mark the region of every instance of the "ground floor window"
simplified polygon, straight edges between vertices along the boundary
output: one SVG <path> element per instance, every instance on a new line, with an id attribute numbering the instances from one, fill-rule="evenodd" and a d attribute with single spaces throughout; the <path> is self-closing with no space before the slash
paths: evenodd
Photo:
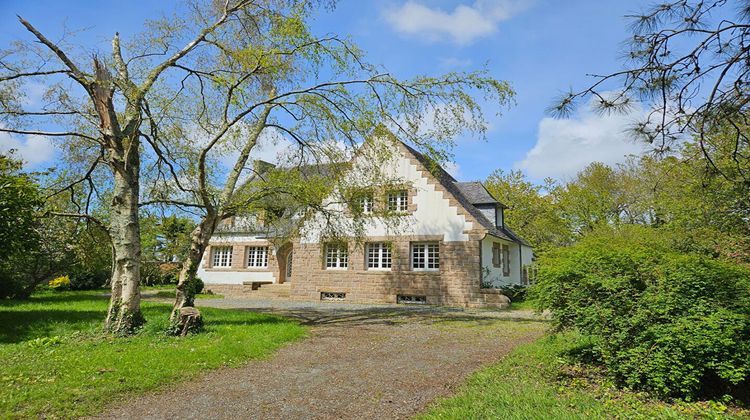
<path id="1" fill-rule="evenodd" d="M 266 268 L 268 265 L 268 247 L 251 246 L 247 248 L 247 268 Z"/>
<path id="2" fill-rule="evenodd" d="M 325 265 L 326 269 L 346 269 L 348 266 L 348 248 L 346 244 L 330 243 L 325 245 Z"/>
<path id="3" fill-rule="evenodd" d="M 367 243 L 367 269 L 377 269 L 390 270 L 392 266 L 392 259 L 391 246 L 387 243 L 382 242 L 378 243 Z"/>
<path id="4" fill-rule="evenodd" d="M 502 262 L 503 270 L 503 276 L 510 276 L 510 249 L 508 245 L 504 244 L 502 246 L 502 256 L 503 264 Z"/>
<path id="5" fill-rule="evenodd" d="M 440 267 L 439 242 L 419 242 L 411 244 L 411 265 L 413 270 L 422 271 L 438 271 Z"/>
<path id="6" fill-rule="evenodd" d="M 231 267 L 232 263 L 232 246 L 222 246 L 220 247 L 212 247 L 212 267 Z"/>

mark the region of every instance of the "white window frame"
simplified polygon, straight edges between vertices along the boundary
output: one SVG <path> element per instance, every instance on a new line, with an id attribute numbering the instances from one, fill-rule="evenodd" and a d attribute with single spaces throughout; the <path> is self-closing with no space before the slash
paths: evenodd
<path id="1" fill-rule="evenodd" d="M 212 268 L 231 268 L 232 262 L 233 246 L 217 246 L 211 248 L 212 256 Z"/>
<path id="2" fill-rule="evenodd" d="M 367 193 L 359 198 L 359 208 L 362 214 L 372 214 L 374 210 L 374 198 L 372 193 Z"/>
<path id="3" fill-rule="evenodd" d="M 268 260 L 269 246 L 247 246 L 246 249 L 246 268 L 268 268 Z"/>
<path id="4" fill-rule="evenodd" d="M 387 198 L 387 207 L 389 211 L 394 212 L 408 212 L 409 196 L 408 190 L 403 190 L 393 191 L 388 193 Z"/>
<path id="5" fill-rule="evenodd" d="M 410 257 L 411 265 L 411 269 L 414 271 L 440 271 L 440 242 L 415 242 L 411 243 Z"/>
<path id="6" fill-rule="evenodd" d="M 393 259 L 392 256 L 392 248 L 389 243 L 381 242 L 366 243 L 365 266 L 367 270 L 380 271 L 391 271 Z"/>
<path id="7" fill-rule="evenodd" d="M 325 245 L 325 270 L 344 270 L 348 269 L 348 246 L 345 244 L 329 243 Z"/>

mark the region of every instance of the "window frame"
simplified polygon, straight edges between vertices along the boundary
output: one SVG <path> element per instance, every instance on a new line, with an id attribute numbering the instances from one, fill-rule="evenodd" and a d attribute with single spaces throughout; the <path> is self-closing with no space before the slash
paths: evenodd
<path id="1" fill-rule="evenodd" d="M 336 243 L 326 243 L 324 246 L 324 270 L 347 270 L 349 267 L 349 261 L 348 244 Z M 331 255 L 334 250 L 335 252 L 335 256 Z M 329 264 L 334 263 L 333 266 Z"/>
<path id="2" fill-rule="evenodd" d="M 371 192 L 367 192 L 358 197 L 358 202 L 359 210 L 362 214 L 369 215 L 374 213 L 374 194 Z"/>
<path id="3" fill-rule="evenodd" d="M 388 242 L 371 242 L 366 244 L 365 249 L 365 269 L 369 271 L 392 271 L 393 263 L 393 247 Z M 375 255 L 371 255 L 371 251 L 376 251 Z M 374 266 L 370 266 L 372 262 L 376 262 Z"/>
<path id="4" fill-rule="evenodd" d="M 399 189 L 397 190 L 393 190 L 388 192 L 386 198 L 386 207 L 389 212 L 402 213 L 408 212 L 409 208 L 409 193 L 408 189 Z"/>
<path id="5" fill-rule="evenodd" d="M 410 266 L 412 271 L 439 272 L 440 270 L 440 241 L 421 241 L 410 243 Z M 415 258 L 417 257 L 417 254 L 421 254 L 421 264 L 416 264 Z M 418 267 L 417 265 L 423 265 L 422 267 Z"/>
<path id="6" fill-rule="evenodd" d="M 211 268 L 217 268 L 222 269 L 231 268 L 232 266 L 233 246 L 229 245 L 225 246 L 211 246 Z"/>
<path id="7" fill-rule="evenodd" d="M 503 275 L 505 277 L 509 277 L 510 275 L 510 249 L 509 245 L 506 244 L 502 244 L 502 255 L 503 265 L 502 263 Z"/>
<path id="8" fill-rule="evenodd" d="M 245 255 L 245 267 L 251 269 L 259 269 L 268 268 L 269 252 L 269 246 L 246 246 Z M 256 263 L 251 265 L 250 258 L 253 254 L 253 262 Z M 258 265 L 259 260 L 262 265 Z"/>
<path id="9" fill-rule="evenodd" d="M 492 242 L 492 263 L 494 268 L 503 268 L 502 253 L 502 244 L 498 242 Z"/>

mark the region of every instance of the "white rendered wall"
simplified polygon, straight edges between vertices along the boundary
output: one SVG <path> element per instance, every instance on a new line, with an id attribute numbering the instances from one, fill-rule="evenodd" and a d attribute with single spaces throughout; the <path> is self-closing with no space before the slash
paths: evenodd
<path id="1" fill-rule="evenodd" d="M 234 267 L 205 269 L 203 264 L 211 257 L 210 252 L 205 252 L 196 275 L 206 284 L 241 284 L 246 281 L 265 281 L 276 282 L 272 272 L 270 271 L 235 271 Z M 211 246 L 218 246 L 261 241 L 266 241 L 266 238 L 254 236 L 223 234 L 213 236 L 210 241 Z M 268 259 L 275 258 L 275 249 L 270 247 Z M 243 245 L 234 245 L 237 246 L 245 246 Z"/>
<path id="2" fill-rule="evenodd" d="M 481 258 L 483 273 L 483 282 L 490 282 L 495 286 L 515 284 L 521 284 L 520 267 L 519 263 L 524 264 L 524 258 L 519 253 L 519 244 L 507 241 L 488 235 L 481 242 L 482 254 Z M 510 264 L 510 276 L 504 276 L 502 267 L 494 267 L 492 262 L 493 260 L 493 244 L 495 242 L 509 246 Z M 528 253 L 530 255 L 530 248 Z"/>
<path id="3" fill-rule="evenodd" d="M 466 220 L 465 216 L 458 214 L 457 208 L 450 206 L 449 200 L 443 197 L 443 192 L 435 190 L 435 186 L 428 183 L 427 178 L 423 177 L 416 166 L 412 164 L 410 160 L 397 152 L 381 165 L 386 182 L 407 184 L 416 190 L 416 210 L 413 214 L 406 216 L 394 227 L 392 222 L 386 223 L 374 217 L 367 221 L 364 232 L 365 236 L 440 235 L 444 235 L 444 241 L 468 241 L 468 235 L 463 232 L 472 229 L 472 222 Z M 325 222 L 322 217 L 313 217 L 303 225 L 300 241 L 304 243 L 316 243 L 321 241 L 320 234 L 321 228 Z M 362 168 L 368 164 L 355 161 L 349 178 L 353 184 L 357 184 L 358 169 L 361 173 L 368 172 Z M 326 200 L 332 210 L 343 211 L 342 206 L 334 195 Z M 347 225 L 351 223 L 351 218 L 342 218 L 338 223 L 342 228 L 337 231 L 346 230 Z M 360 154 L 358 158 L 366 159 Z"/>

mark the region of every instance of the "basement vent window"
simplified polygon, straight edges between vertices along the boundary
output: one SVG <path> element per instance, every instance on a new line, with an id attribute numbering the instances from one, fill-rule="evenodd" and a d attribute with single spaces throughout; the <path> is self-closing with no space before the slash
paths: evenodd
<path id="1" fill-rule="evenodd" d="M 427 303 L 426 296 L 403 295 L 397 295 L 397 303 L 402 304 L 425 304 Z"/>
<path id="2" fill-rule="evenodd" d="M 321 300 L 336 301 L 341 301 L 345 299 L 345 293 L 341 292 L 321 292 Z"/>

